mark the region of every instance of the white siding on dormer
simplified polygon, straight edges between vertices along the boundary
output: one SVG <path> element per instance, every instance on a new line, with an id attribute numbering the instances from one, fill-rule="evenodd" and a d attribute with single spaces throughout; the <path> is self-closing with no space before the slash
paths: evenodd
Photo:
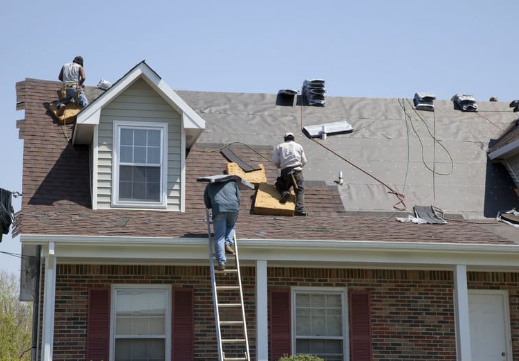
<path id="1" fill-rule="evenodd" d="M 101 110 L 98 134 L 98 155 L 97 184 L 94 185 L 97 190 L 97 209 L 106 209 L 111 208 L 113 139 L 113 120 L 121 121 L 167 123 L 168 127 L 167 204 L 167 210 L 176 211 L 181 211 L 181 115 L 177 112 L 143 80 L 139 79 Z"/>

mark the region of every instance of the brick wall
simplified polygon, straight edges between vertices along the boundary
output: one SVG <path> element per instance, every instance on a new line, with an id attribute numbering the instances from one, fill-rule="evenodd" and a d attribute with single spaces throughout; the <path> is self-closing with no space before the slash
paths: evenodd
<path id="1" fill-rule="evenodd" d="M 353 290 L 369 291 L 371 295 L 372 347 L 374 361 L 413 360 L 456 360 L 453 296 L 453 276 L 451 272 L 425 271 L 275 268 L 268 268 L 268 286 L 285 288 L 294 286 L 317 287 L 346 287 Z M 217 353 L 209 269 L 205 266 L 126 266 L 92 265 L 57 265 L 54 360 L 85 360 L 88 287 L 109 287 L 112 283 L 127 284 L 170 284 L 176 287 L 195 288 L 195 361 L 217 359 Z M 468 274 L 469 289 L 507 289 L 509 294 L 514 360 L 519 361 L 519 274 L 501 273 L 472 273 Z M 255 269 L 244 267 L 242 272 L 251 354 L 255 358 Z"/>

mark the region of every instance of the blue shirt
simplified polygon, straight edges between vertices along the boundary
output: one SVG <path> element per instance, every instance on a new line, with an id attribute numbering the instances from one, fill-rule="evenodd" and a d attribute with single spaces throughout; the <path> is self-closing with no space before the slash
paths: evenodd
<path id="1" fill-rule="evenodd" d="M 238 213 L 240 200 L 239 190 L 236 182 L 232 181 L 225 182 L 209 183 L 206 187 L 204 193 L 204 202 L 207 208 L 212 209 L 212 215 L 213 217 L 222 212 L 233 212 Z"/>

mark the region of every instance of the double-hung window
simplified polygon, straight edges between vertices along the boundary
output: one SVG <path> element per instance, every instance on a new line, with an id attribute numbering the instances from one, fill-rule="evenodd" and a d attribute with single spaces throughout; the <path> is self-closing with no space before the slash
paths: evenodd
<path id="1" fill-rule="evenodd" d="M 166 286 L 114 285 L 112 289 L 112 314 L 111 361 L 169 361 L 171 352 L 171 322 L 170 309 L 171 289 Z"/>
<path id="2" fill-rule="evenodd" d="M 293 311 L 292 322 L 293 348 L 294 354 L 309 354 L 321 357 L 327 361 L 343 361 L 347 353 L 346 324 L 347 326 L 346 316 L 347 312 L 346 299 L 346 294 L 344 290 L 334 289 L 327 290 L 305 289 L 293 289 L 292 298 Z"/>
<path id="3" fill-rule="evenodd" d="M 165 208 L 166 202 L 167 172 L 166 168 L 167 160 L 167 123 L 143 123 L 114 121 L 114 147 L 112 201 L 113 206 Z"/>

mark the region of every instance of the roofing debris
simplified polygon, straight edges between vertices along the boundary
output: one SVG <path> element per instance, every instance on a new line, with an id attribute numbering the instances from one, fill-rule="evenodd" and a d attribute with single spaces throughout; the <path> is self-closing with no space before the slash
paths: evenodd
<path id="1" fill-rule="evenodd" d="M 414 209 L 415 216 L 410 215 L 406 218 L 401 217 L 397 217 L 396 220 L 400 222 L 411 222 L 417 224 L 446 224 L 447 222 L 441 217 L 440 217 L 432 206 L 416 206 L 412 209 Z"/>
<path id="2" fill-rule="evenodd" d="M 261 167 L 258 165 L 251 165 L 247 163 L 244 161 L 234 153 L 232 149 L 228 148 L 225 148 L 220 151 L 222 155 L 224 155 L 230 162 L 237 163 L 245 172 L 249 172 L 261 170 Z"/>
<path id="3" fill-rule="evenodd" d="M 457 107 L 461 110 L 463 111 L 478 112 L 478 108 L 479 108 L 474 97 L 471 95 L 459 94 L 455 94 L 452 99 Z"/>
<path id="4" fill-rule="evenodd" d="M 104 90 L 110 89 L 109 88 L 113 85 L 110 82 L 104 79 L 100 79 L 99 83 L 97 84 L 97 88 Z"/>
<path id="5" fill-rule="evenodd" d="M 413 101 L 414 103 L 415 109 L 420 110 L 430 111 L 434 111 L 434 107 L 433 102 L 436 98 L 434 94 L 428 93 L 423 93 L 419 92 L 421 93 L 415 93 Z"/>
<path id="6" fill-rule="evenodd" d="M 513 209 L 505 212 L 498 212 L 496 219 L 497 221 L 501 221 L 512 226 L 516 228 L 519 228 L 519 213 L 514 207 Z"/>

